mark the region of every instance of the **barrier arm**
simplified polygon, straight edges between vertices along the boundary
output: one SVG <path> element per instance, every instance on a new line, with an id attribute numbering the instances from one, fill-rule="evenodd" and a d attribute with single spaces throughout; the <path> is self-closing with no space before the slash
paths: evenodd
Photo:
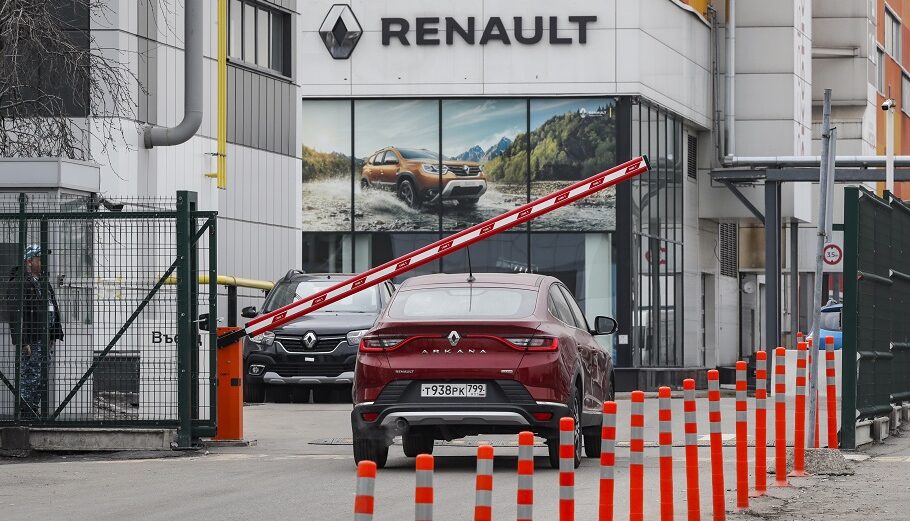
<path id="1" fill-rule="evenodd" d="M 243 329 L 219 337 L 218 345 L 227 345 L 245 336 L 254 336 L 271 330 L 339 300 L 478 242 L 624 181 L 649 171 L 650 167 L 647 156 L 640 156 L 608 170 L 602 172 L 526 204 L 404 255 L 307 297 L 249 321 Z"/>

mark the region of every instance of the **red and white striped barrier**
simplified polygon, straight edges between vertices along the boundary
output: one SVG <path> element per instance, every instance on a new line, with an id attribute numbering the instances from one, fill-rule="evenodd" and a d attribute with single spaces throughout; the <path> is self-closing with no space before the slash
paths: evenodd
<path id="1" fill-rule="evenodd" d="M 836 377 L 834 343 L 834 338 L 828 335 L 825 340 L 826 386 L 827 418 L 827 432 L 828 440 L 827 447 L 835 449 L 839 448 L 837 421 Z"/>
<path id="2" fill-rule="evenodd" d="M 807 342 L 798 342 L 795 407 L 794 450 L 793 470 L 791 476 L 805 476 L 806 422 L 806 405 L 807 391 L 806 387 L 808 371 L 807 366 Z"/>
<path id="3" fill-rule="evenodd" d="M 747 421 L 747 365 L 745 361 L 736 361 L 736 399 L 735 403 L 736 417 L 735 431 L 736 435 L 736 471 L 737 493 L 737 509 L 742 510 L 749 508 L 748 453 L 747 434 L 748 430 Z"/>
<path id="4" fill-rule="evenodd" d="M 644 490 L 643 475 L 644 453 L 644 392 L 636 390 L 631 393 L 631 411 L 630 462 L 629 466 L 630 480 L 630 513 L 629 517 L 630 521 L 643 521 L 644 517 L 643 508 L 643 496 Z"/>
<path id="5" fill-rule="evenodd" d="M 767 371 L 768 363 L 766 351 L 757 351 L 756 356 L 755 429 L 755 493 L 758 497 L 767 493 L 767 464 L 766 445 L 767 413 Z"/>
<path id="6" fill-rule="evenodd" d="M 673 521 L 674 514 L 673 487 L 673 466 L 672 451 L 673 447 L 672 432 L 671 388 L 663 386 L 658 391 L 659 407 L 658 411 L 659 437 L 659 468 L 660 490 L 660 503 L 661 521 Z"/>
<path id="7" fill-rule="evenodd" d="M 534 436 L 532 432 L 524 431 L 518 434 L 519 447 L 517 477 L 517 521 L 532 521 L 533 517 L 533 511 L 534 495 L 533 486 L 534 464 Z"/>
<path id="8" fill-rule="evenodd" d="M 640 156 L 633 159 L 495 217 L 407 254 L 278 309 L 250 320 L 243 329 L 219 338 L 219 345 L 231 343 L 246 335 L 253 336 L 266 332 L 346 297 L 495 235 L 641 174 L 649 170 L 647 156 Z"/>
<path id="9" fill-rule="evenodd" d="M 617 404 L 613 401 L 606 401 L 603 406 L 601 437 L 600 472 L 599 509 L 599 521 L 613 521 L 614 503 L 614 477 L 615 455 L 616 421 Z"/>
<path id="10" fill-rule="evenodd" d="M 709 370 L 707 375 L 708 383 L 708 395 L 710 434 L 710 457 L 712 481 L 713 517 L 715 521 L 725 521 L 725 495 L 722 435 L 722 426 L 720 405 L 719 374 L 717 370 Z"/>
<path id="11" fill-rule="evenodd" d="M 786 379 L 785 375 L 786 359 L 786 349 L 778 346 L 775 350 L 775 368 L 774 372 L 775 384 L 775 486 L 780 487 L 790 486 L 787 479 L 786 450 Z"/>
<path id="12" fill-rule="evenodd" d="M 816 406 L 814 416 L 814 429 L 813 448 L 820 448 L 820 434 L 819 411 L 819 389 L 817 385 L 815 393 L 815 400 Z M 807 379 L 808 377 L 810 368 L 812 367 L 812 358 L 817 351 L 821 357 L 820 350 L 813 349 L 813 343 L 811 337 L 808 342 L 809 352 L 807 374 Z M 807 387 L 808 385 L 808 378 L 807 380 Z M 808 399 L 808 393 L 807 395 L 807 401 Z M 815 376 L 817 377 L 817 372 Z"/>
<path id="13" fill-rule="evenodd" d="M 559 521 L 574 521 L 575 503 L 574 495 L 575 485 L 575 421 L 571 418 L 567 417 L 560 420 L 559 447 Z"/>
<path id="14" fill-rule="evenodd" d="M 494 462 L 494 449 L 492 445 L 480 445 L 477 449 L 477 465 L 475 487 L 475 498 L 474 521 L 491 521 L 492 517 L 493 468 Z"/>
<path id="15" fill-rule="evenodd" d="M 374 494 L 377 465 L 371 461 L 362 461 L 358 464 L 357 471 L 356 493 L 355 497 L 354 514 L 354 521 L 372 521 L 374 510 Z"/>
<path id="16" fill-rule="evenodd" d="M 421 454 L 416 457 L 415 470 L 415 521 L 432 521 L 433 517 L 434 491 L 433 486 L 434 460 L 432 455 L 426 454 Z"/>
<path id="17" fill-rule="evenodd" d="M 697 418 L 696 414 L 695 379 L 685 379 L 683 383 L 684 393 L 685 451 L 688 521 L 701 521 L 699 474 L 698 439 Z"/>

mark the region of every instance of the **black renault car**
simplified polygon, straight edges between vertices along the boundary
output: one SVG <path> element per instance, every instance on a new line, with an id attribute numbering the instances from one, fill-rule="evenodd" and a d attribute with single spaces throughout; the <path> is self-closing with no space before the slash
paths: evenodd
<path id="1" fill-rule="evenodd" d="M 392 283 L 385 282 L 341 300 L 272 331 L 244 339 L 244 400 L 255 404 L 264 400 L 306 402 L 312 389 L 314 402 L 350 401 L 356 358 L 360 339 L 373 325 L 394 291 Z M 261 311 L 252 306 L 242 309 L 242 316 L 249 318 L 272 311 L 352 277 L 352 274 L 309 274 L 293 269 L 276 283 L 264 302 Z"/>

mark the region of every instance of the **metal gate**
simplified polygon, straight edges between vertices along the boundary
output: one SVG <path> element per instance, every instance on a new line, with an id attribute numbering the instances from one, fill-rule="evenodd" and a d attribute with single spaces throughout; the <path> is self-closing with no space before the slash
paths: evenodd
<path id="1" fill-rule="evenodd" d="M 215 335 L 199 329 L 200 309 L 208 331 L 216 331 L 216 212 L 197 211 L 194 192 L 178 192 L 175 199 L 134 199 L 113 202 L 91 197 L 38 194 L 0 194 L 0 425 L 84 427 L 178 428 L 178 446 L 189 447 L 193 438 L 215 434 Z M 202 287 L 196 282 L 203 273 L 210 283 Z"/>
<path id="2" fill-rule="evenodd" d="M 910 400 L 910 277 L 910 206 L 886 192 L 886 200 L 863 188 L 849 187 L 845 189 L 844 269 L 843 348 L 843 381 L 841 446 L 850 449 L 856 445 L 855 421 L 892 414 L 892 405 Z"/>

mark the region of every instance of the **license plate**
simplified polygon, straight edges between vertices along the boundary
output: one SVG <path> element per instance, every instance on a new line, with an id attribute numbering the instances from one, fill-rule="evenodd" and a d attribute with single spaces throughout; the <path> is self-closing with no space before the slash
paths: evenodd
<path id="1" fill-rule="evenodd" d="M 484 398 L 486 395 L 486 384 L 421 384 L 421 397 L 442 397 L 465 398 Z"/>

